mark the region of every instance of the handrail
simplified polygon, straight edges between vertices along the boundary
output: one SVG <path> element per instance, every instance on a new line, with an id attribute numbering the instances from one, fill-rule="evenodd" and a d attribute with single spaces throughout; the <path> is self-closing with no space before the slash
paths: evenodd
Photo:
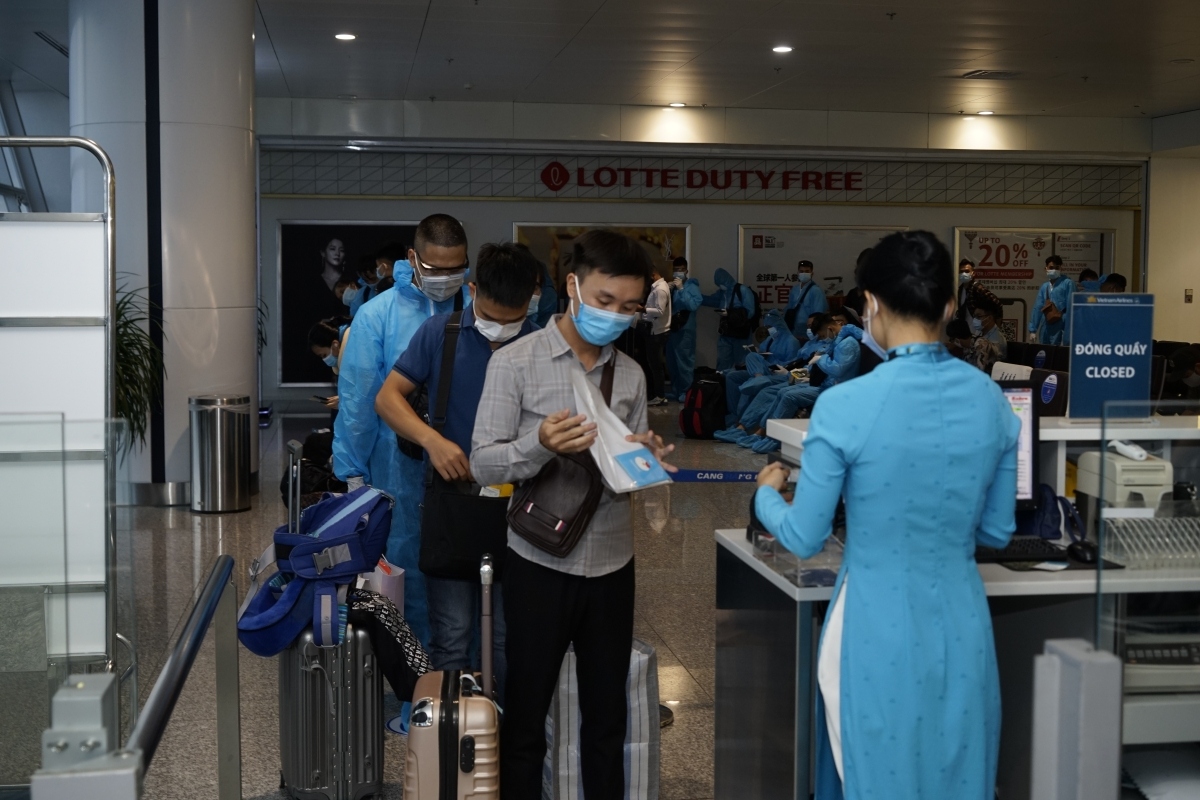
<path id="1" fill-rule="evenodd" d="M 131 733 L 125 749 L 133 751 L 141 749 L 143 755 L 143 771 L 147 770 L 160 742 L 210 624 L 213 620 L 224 591 L 228 589 L 233 574 L 234 560 L 230 555 L 221 555 L 216 559 L 205 584 L 189 615 L 184 627 L 151 691 L 136 725 Z"/>

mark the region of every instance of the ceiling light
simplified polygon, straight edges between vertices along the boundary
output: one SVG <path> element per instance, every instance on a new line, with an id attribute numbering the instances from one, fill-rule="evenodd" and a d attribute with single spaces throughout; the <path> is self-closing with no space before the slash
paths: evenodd
<path id="1" fill-rule="evenodd" d="M 668 105 L 673 108 L 679 108 L 686 107 L 686 104 L 681 102 L 673 102 Z"/>
<path id="2" fill-rule="evenodd" d="M 978 115 L 987 116 L 993 115 L 995 113 L 992 111 L 988 110 L 978 111 Z"/>
<path id="3" fill-rule="evenodd" d="M 342 41 L 351 41 L 356 39 L 356 35 L 348 33 L 340 33 L 335 35 L 335 39 Z"/>
<path id="4" fill-rule="evenodd" d="M 773 48 L 773 52 L 778 53 L 788 53 L 793 51 L 793 47 L 785 45 L 780 45 Z"/>
<path id="5" fill-rule="evenodd" d="M 1185 65 L 1194 63 L 1196 59 L 1188 58 L 1178 58 L 1170 61 L 1169 63 L 1172 65 Z"/>

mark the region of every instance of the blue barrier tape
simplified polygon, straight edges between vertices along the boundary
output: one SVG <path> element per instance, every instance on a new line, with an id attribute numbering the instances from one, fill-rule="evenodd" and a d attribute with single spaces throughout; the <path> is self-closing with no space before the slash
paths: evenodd
<path id="1" fill-rule="evenodd" d="M 756 482 L 758 473 L 754 471 L 724 471 L 680 469 L 671 475 L 673 482 L 703 483 L 718 482 L 751 483 Z"/>

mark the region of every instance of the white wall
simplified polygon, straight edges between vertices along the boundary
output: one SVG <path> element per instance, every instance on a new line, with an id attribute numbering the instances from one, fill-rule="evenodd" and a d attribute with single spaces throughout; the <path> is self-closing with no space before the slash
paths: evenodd
<path id="1" fill-rule="evenodd" d="M 1200 341 L 1200 297 L 1190 304 L 1185 303 L 1185 289 L 1192 289 L 1200 293 L 1200 240 L 1197 236 L 1197 220 L 1200 209 L 1200 159 L 1180 158 L 1154 156 L 1150 163 L 1148 222 L 1148 271 L 1149 291 L 1155 294 L 1155 338 L 1191 342 Z"/>
<path id="2" fill-rule="evenodd" d="M 473 251 L 485 242 L 511 239 L 513 222 L 692 224 L 689 258 L 694 276 L 700 279 L 706 292 L 713 290 L 712 273 L 720 266 L 737 273 L 738 224 L 784 224 L 905 226 L 932 230 L 951 248 L 954 226 L 991 227 L 1116 228 L 1115 269 L 1129 277 L 1133 258 L 1133 211 L 1080 209 L 1032 209 L 984 207 L 861 206 L 709 203 L 663 203 L 461 200 L 382 200 L 326 198 L 288 199 L 266 197 L 261 203 L 262 293 L 272 310 L 268 345 L 263 352 L 263 402 L 296 401 L 295 409 L 313 410 L 314 404 L 305 402 L 312 389 L 278 389 L 276 354 L 279 315 L 276 291 L 278 221 L 282 219 L 411 220 L 436 212 L 450 213 L 464 222 Z M 710 365 L 715 362 L 716 314 L 701 310 L 697 362 Z"/>

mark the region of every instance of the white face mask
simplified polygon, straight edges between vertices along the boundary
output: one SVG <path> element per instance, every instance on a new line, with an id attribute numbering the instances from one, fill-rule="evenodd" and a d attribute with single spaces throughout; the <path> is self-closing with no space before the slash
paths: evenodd
<path id="1" fill-rule="evenodd" d="M 465 272 L 460 272 L 448 275 L 436 275 L 430 276 L 423 274 L 419 269 L 415 271 L 418 276 L 420 290 L 431 300 L 439 302 L 449 299 L 460 290 L 465 280 Z"/>
<path id="2" fill-rule="evenodd" d="M 1192 374 L 1182 379 L 1183 383 L 1190 388 L 1194 388 L 1200 386 L 1200 373 L 1193 372 Z"/>
<path id="3" fill-rule="evenodd" d="M 876 297 L 870 297 L 871 307 L 869 311 L 864 309 L 863 319 L 866 334 L 872 335 L 872 341 L 876 341 L 872 334 L 872 321 L 878 313 L 879 305 Z"/>
<path id="4" fill-rule="evenodd" d="M 1059 278 L 1061 273 L 1058 269 L 1046 269 L 1046 275 L 1048 280 L 1053 281 Z"/>
<path id="5" fill-rule="evenodd" d="M 357 286 L 351 286 L 344 290 L 342 298 L 342 302 L 349 308 L 361 289 Z"/>
<path id="6" fill-rule="evenodd" d="M 969 283 L 973 280 L 973 276 L 971 273 L 963 271 L 965 272 L 960 272 L 959 277 L 960 285 L 965 285 Z"/>
<path id="7" fill-rule="evenodd" d="M 541 300 L 541 294 L 536 294 L 531 297 L 531 299 L 527 309 L 527 317 L 531 317 L 537 315 Z"/>
<path id="8" fill-rule="evenodd" d="M 977 318 L 971 318 L 969 321 L 970 328 L 974 336 L 980 336 L 983 331 L 983 324 L 981 320 Z"/>
<path id="9" fill-rule="evenodd" d="M 687 272 L 673 272 L 673 278 L 678 281 L 682 281 L 686 280 L 687 276 Z"/>
<path id="10" fill-rule="evenodd" d="M 524 320 L 506 324 L 475 318 L 475 327 L 478 332 L 491 342 L 506 342 L 518 336 L 524 324 Z"/>
<path id="11" fill-rule="evenodd" d="M 802 284 L 808 283 L 812 278 L 812 274 L 807 272 L 799 272 L 797 278 L 799 283 Z"/>

